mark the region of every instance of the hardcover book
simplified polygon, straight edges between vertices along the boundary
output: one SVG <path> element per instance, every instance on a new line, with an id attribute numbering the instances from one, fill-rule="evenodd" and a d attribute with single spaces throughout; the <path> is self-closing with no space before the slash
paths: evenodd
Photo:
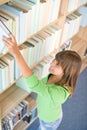
<path id="1" fill-rule="evenodd" d="M 0 53 L 2 53 L 5 47 L 5 46 L 2 40 L 3 35 L 7 37 L 9 37 L 9 33 L 11 33 L 9 29 L 8 28 L 0 18 Z"/>

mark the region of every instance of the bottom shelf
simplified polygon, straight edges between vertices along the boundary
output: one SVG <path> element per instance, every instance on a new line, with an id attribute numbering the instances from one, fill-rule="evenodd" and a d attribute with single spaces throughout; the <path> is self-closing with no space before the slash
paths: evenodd
<path id="1" fill-rule="evenodd" d="M 13 130 L 18 130 L 22 129 L 23 130 L 27 129 L 27 127 L 29 127 L 37 118 L 37 114 L 36 101 L 34 97 L 31 96 L 34 96 L 33 93 L 26 95 L 26 93 L 26 92 L 22 90 L 18 87 L 16 86 L 12 86 L 9 91 L 10 91 L 10 95 L 8 95 L 7 97 L 7 92 L 5 92 L 6 95 L 3 95 L 2 100 L 3 98 L 5 102 L 6 102 L 4 98 L 8 97 L 6 98 L 10 97 L 8 96 L 14 97 L 15 92 L 18 93 L 16 92 L 20 92 L 17 90 L 20 90 L 21 95 L 22 93 L 22 97 L 19 93 L 20 97 L 19 99 L 19 95 L 18 97 L 16 93 L 16 95 L 17 96 L 16 99 L 15 98 L 16 103 L 15 104 L 13 104 L 12 106 L 11 102 L 8 102 L 8 105 L 11 105 L 11 109 L 10 106 L 9 106 L 7 110 L 6 112 L 6 109 L 5 112 L 3 111 L 4 113 L 1 114 L 4 115 L 3 118 L 4 116 L 3 121 L 1 118 L 0 123 L 2 122 L 3 125 L 0 124 L 0 128 L 1 126 L 5 129 L 4 130 L 8 128 L 8 127 Z M 14 107 L 16 108 L 14 110 L 13 106 L 14 105 L 17 103 L 18 101 L 18 103 L 17 106 Z M 21 99 L 24 101 L 19 102 Z M 10 111 L 12 108 L 13 110 L 12 109 L 11 114 Z M 8 113 L 6 116 L 7 111 L 10 113 Z M 25 97 L 25 99 L 26 100 L 23 100 L 24 98 Z M 27 96 L 26 98 L 25 96 Z M 15 113 L 16 112 L 18 113 Z"/>
<path id="2" fill-rule="evenodd" d="M 32 93 L 26 98 L 24 99 L 29 102 L 29 108 L 27 118 L 24 117 L 14 128 L 14 130 L 21 130 L 19 129 L 26 130 L 37 118 L 37 114 L 36 101 L 37 100 L 33 99 L 31 95 Z M 24 120 L 24 118 L 25 118 L 25 119 Z M 27 120 L 27 121 L 26 122 L 26 120 Z"/>
<path id="3" fill-rule="evenodd" d="M 1 119 L 5 117 L 15 106 L 29 95 L 29 93 L 18 87 L 14 84 L 13 86 L 12 86 L 6 91 L 0 95 L 0 99 L 1 113 Z"/>
<path id="4" fill-rule="evenodd" d="M 36 116 L 29 124 L 23 121 L 24 120 L 21 121 L 15 126 L 14 130 L 26 130 L 37 118 Z"/>

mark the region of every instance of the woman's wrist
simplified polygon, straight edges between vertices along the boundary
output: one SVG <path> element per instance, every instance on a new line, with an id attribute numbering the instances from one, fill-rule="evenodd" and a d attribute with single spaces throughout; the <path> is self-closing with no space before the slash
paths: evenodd
<path id="1" fill-rule="evenodd" d="M 15 53 L 12 55 L 16 58 L 14 59 L 18 59 L 21 55 L 21 54 L 20 52 L 18 48 Z"/>

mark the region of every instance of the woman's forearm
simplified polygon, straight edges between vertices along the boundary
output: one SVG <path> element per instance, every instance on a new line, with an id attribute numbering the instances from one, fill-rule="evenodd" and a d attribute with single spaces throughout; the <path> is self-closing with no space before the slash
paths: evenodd
<path id="1" fill-rule="evenodd" d="M 17 63 L 21 72 L 24 78 L 25 76 L 26 78 L 32 75 L 33 73 L 29 66 L 27 65 L 23 57 L 19 51 L 14 55 L 14 56 Z"/>

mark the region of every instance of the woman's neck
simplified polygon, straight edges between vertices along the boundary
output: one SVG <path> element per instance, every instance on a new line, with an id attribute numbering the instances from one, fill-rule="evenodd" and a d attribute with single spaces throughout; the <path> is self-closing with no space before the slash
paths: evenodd
<path id="1" fill-rule="evenodd" d="M 57 82 L 61 80 L 61 76 L 57 76 L 50 74 L 49 78 L 48 79 L 47 84 L 51 84 L 55 83 L 53 84 L 57 83 L 59 83 Z"/>

